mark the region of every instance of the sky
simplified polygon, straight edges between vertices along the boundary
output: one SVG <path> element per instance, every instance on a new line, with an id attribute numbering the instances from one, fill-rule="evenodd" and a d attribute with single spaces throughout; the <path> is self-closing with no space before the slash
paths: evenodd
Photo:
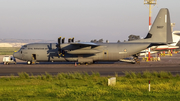
<path id="1" fill-rule="evenodd" d="M 36 39 L 55 40 L 59 37 L 65 37 L 67 42 L 68 37 L 69 38 L 75 37 L 75 40 L 81 40 L 81 42 L 88 42 L 95 39 L 97 40 L 101 39 L 105 40 L 109 40 L 111 42 L 117 42 L 117 40 L 123 41 L 128 40 L 128 36 L 132 34 L 135 35 L 139 35 L 140 37 L 144 37 L 147 35 L 149 26 L 149 13 L 148 6 L 144 6 L 144 0 L 0 0 L 0 39 L 10 38 L 17 39 Z M 180 30 L 180 0 L 157 0 L 157 5 L 153 7 L 152 12 L 152 20 L 153 22 L 157 14 L 161 8 L 168 8 L 170 12 L 171 22 L 176 24 L 173 30 Z"/>

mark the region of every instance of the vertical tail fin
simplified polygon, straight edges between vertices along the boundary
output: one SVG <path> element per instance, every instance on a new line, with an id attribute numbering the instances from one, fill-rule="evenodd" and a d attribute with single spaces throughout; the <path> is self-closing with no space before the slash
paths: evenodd
<path id="1" fill-rule="evenodd" d="M 170 17 L 169 10 L 166 8 L 164 8 L 160 10 L 150 30 L 146 38 L 144 39 L 148 39 L 149 38 L 147 37 L 152 35 L 151 40 L 155 42 L 166 43 L 172 43 L 172 37 Z"/>
<path id="2" fill-rule="evenodd" d="M 171 25 L 170 18 L 169 10 L 167 8 L 164 8 L 160 9 L 160 10 L 152 26 L 149 32 L 145 38 L 140 40 L 136 40 L 133 42 L 147 42 L 159 44 L 168 44 L 173 42 L 172 39 Z"/>

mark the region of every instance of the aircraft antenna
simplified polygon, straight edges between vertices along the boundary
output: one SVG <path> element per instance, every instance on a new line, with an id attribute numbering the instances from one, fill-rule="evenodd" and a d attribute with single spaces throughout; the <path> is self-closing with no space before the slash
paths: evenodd
<path id="1" fill-rule="evenodd" d="M 171 23 L 171 32 L 173 32 L 173 28 L 175 25 L 175 23 Z"/>
<path id="2" fill-rule="evenodd" d="M 152 8 L 157 4 L 157 0 L 144 0 L 144 5 L 149 5 L 149 31 L 151 28 L 151 24 L 152 26 L 151 22 L 152 10 Z M 151 56 L 150 55 L 150 47 L 148 50 L 148 60 L 150 61 Z M 146 58 L 146 55 L 145 56 Z"/>

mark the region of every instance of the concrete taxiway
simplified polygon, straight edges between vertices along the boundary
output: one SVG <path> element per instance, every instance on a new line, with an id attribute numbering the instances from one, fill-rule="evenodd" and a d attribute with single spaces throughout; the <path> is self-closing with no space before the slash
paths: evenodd
<path id="1" fill-rule="evenodd" d="M 26 72 L 35 75 L 43 74 L 46 72 L 55 75 L 58 73 L 79 72 L 88 72 L 90 75 L 92 71 L 93 72 L 98 72 L 103 76 L 113 75 L 116 73 L 118 73 L 120 75 L 124 75 L 124 73 L 122 72 L 129 71 L 140 72 L 148 70 L 149 71 L 166 71 L 170 72 L 174 74 L 180 74 L 180 54 L 173 54 L 173 56 L 171 56 L 161 57 L 161 61 L 155 62 L 143 62 L 143 61 L 139 64 L 135 64 L 120 62 L 99 62 L 94 64 L 88 65 L 78 65 L 76 66 L 75 67 L 74 62 L 53 62 L 55 63 L 48 62 L 44 62 L 33 65 L 27 65 L 26 62 L 18 60 L 16 65 L 12 64 L 8 65 L 4 65 L 2 62 L 2 57 L 4 56 L 0 56 L 0 76 L 8 76 L 12 74 L 16 75 L 20 72 Z"/>

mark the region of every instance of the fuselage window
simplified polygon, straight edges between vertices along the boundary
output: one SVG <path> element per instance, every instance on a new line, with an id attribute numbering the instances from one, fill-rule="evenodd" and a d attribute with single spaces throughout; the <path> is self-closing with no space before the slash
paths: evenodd
<path id="1" fill-rule="evenodd" d="M 27 48 L 31 50 L 34 48 Z"/>

